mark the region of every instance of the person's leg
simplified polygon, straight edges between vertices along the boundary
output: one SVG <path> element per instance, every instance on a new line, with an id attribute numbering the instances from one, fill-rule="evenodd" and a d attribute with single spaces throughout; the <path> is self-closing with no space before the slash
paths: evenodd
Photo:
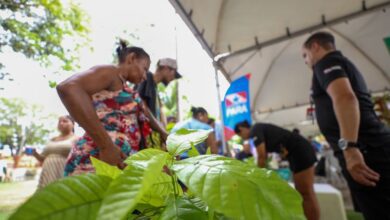
<path id="1" fill-rule="evenodd" d="M 338 159 L 343 170 L 343 174 L 347 181 L 350 188 L 351 193 L 356 201 L 358 207 L 364 216 L 365 220 L 378 220 L 376 219 L 390 220 L 390 158 L 389 151 L 382 148 L 370 148 L 362 151 L 366 164 L 372 169 L 380 174 L 380 181 L 378 182 L 376 187 L 367 187 L 359 184 L 353 180 L 349 173 L 346 169 L 345 162 L 344 158 L 339 155 Z"/>
<path id="2" fill-rule="evenodd" d="M 342 176 L 344 177 L 346 181 L 350 192 L 353 208 L 354 211 L 357 212 L 362 212 L 360 207 L 359 207 L 357 195 L 356 194 L 357 184 L 352 178 L 349 174 L 346 168 L 346 163 L 343 155 L 341 151 L 339 152 L 335 152 L 334 155 L 336 157 L 341 169 Z"/>
<path id="3" fill-rule="evenodd" d="M 296 190 L 302 195 L 303 201 L 303 205 L 304 213 L 307 219 L 310 220 L 319 220 L 320 216 L 320 211 L 317 199 L 314 190 L 314 175 L 315 171 L 314 166 L 312 166 L 308 168 L 297 173 L 293 173 L 293 178 Z"/>
<path id="4" fill-rule="evenodd" d="M 316 155 L 314 149 L 308 141 L 301 136 L 295 134 L 286 145 L 288 151 L 287 158 L 289 162 L 291 171 L 293 172 L 293 178 L 295 185 L 296 190 L 302 195 L 303 201 L 303 206 L 305 215 L 308 220 L 319 220 L 320 216 L 320 211 L 317 199 L 314 190 L 314 184 L 315 168 L 314 166 L 317 160 Z"/>
<path id="5" fill-rule="evenodd" d="M 380 174 L 380 179 L 376 186 L 377 187 L 364 187 L 358 188 L 357 193 L 359 207 L 360 207 L 366 220 L 375 220 L 377 219 L 390 220 L 390 148 L 368 148 L 365 150 L 363 150 L 363 155 L 366 163 L 369 167 L 375 171 Z"/>

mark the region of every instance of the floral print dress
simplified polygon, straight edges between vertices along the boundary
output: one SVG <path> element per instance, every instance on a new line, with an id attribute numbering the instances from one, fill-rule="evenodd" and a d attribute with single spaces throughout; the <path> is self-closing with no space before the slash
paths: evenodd
<path id="1" fill-rule="evenodd" d="M 117 147 L 128 156 L 139 151 L 140 147 L 141 137 L 146 140 L 147 136 L 152 132 L 147 117 L 144 115 L 141 100 L 138 93 L 124 83 L 123 89 L 116 91 L 110 91 L 104 90 L 95 94 L 92 96 L 93 104 L 100 121 Z M 99 149 L 90 136 L 86 132 L 76 143 L 72 148 L 67 160 L 64 176 L 77 175 L 83 173 L 92 173 L 95 171 L 90 160 L 90 155 L 99 159 Z"/>

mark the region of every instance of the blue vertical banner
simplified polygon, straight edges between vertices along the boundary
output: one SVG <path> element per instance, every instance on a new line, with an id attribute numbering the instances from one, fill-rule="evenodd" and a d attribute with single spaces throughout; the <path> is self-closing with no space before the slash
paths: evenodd
<path id="1" fill-rule="evenodd" d="M 234 128 L 237 123 L 246 120 L 251 123 L 250 100 L 249 84 L 250 78 L 250 74 L 246 74 L 246 75 L 239 78 L 232 82 L 225 95 L 224 99 L 222 103 L 222 110 L 224 126 L 225 138 L 227 142 L 234 134 Z"/>

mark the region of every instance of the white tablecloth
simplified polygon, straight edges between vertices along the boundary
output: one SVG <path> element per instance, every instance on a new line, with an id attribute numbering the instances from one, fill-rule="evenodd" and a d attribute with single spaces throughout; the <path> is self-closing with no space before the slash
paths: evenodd
<path id="1" fill-rule="evenodd" d="M 332 186 L 328 184 L 315 184 L 314 186 L 317 197 L 319 203 L 321 214 L 321 220 L 347 220 L 345 209 L 343 201 L 341 192 Z"/>
<path id="2" fill-rule="evenodd" d="M 320 214 L 320 220 L 347 220 L 344 204 L 341 193 L 339 190 L 328 184 L 316 183 L 314 186 L 315 192 L 319 203 L 321 216 Z M 293 183 L 290 183 L 291 186 L 293 186 Z"/>

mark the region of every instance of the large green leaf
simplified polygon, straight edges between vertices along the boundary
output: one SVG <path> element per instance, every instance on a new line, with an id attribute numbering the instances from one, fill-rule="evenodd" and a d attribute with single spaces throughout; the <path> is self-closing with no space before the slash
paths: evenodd
<path id="1" fill-rule="evenodd" d="M 188 157 L 192 157 L 199 156 L 200 154 L 199 152 L 193 144 L 191 144 L 191 147 L 188 151 Z"/>
<path id="2" fill-rule="evenodd" d="M 169 154 L 166 152 L 158 149 L 150 148 L 141 151 L 128 157 L 125 161 L 126 164 L 134 163 L 141 164 L 147 164 L 151 158 L 157 155 L 164 155 L 168 158 L 167 159 L 169 158 Z M 172 156 L 172 160 L 173 162 L 173 158 Z"/>
<path id="3" fill-rule="evenodd" d="M 155 175 L 155 181 L 148 191 L 146 191 L 143 197 L 140 201 L 140 203 L 149 204 L 156 206 L 160 206 L 164 205 L 167 197 L 174 192 L 172 184 L 172 180 L 170 176 L 162 172 Z M 168 153 L 157 149 L 147 149 L 142 151 L 142 154 L 135 154 L 129 157 L 125 162 L 129 164 L 130 163 L 138 162 L 136 164 L 142 164 L 146 163 L 154 156 L 162 154 L 168 158 L 170 157 Z M 173 162 L 173 157 L 172 160 Z"/>
<path id="4" fill-rule="evenodd" d="M 191 196 L 187 196 L 188 200 L 194 205 L 198 208 L 204 211 L 207 211 L 208 209 L 207 204 L 199 198 L 197 197 Z"/>
<path id="5" fill-rule="evenodd" d="M 139 152 L 132 156 L 126 161 L 128 165 L 125 169 L 122 175 L 121 175 L 111 183 L 103 200 L 97 219 L 105 220 L 108 219 L 125 219 L 128 214 L 133 211 L 137 204 L 142 199 L 144 195 L 156 181 L 155 177 L 161 173 L 164 165 L 166 164 L 169 154 L 162 152 L 150 157 L 151 150 L 147 149 Z"/>
<path id="6" fill-rule="evenodd" d="M 122 174 L 122 170 L 120 170 L 117 166 L 113 166 L 104 162 L 93 157 L 90 157 L 90 159 L 96 171 L 97 176 L 98 175 L 110 177 L 110 178 L 115 179 L 121 174 Z"/>
<path id="7" fill-rule="evenodd" d="M 169 153 L 174 156 L 179 155 L 187 150 L 191 149 L 191 144 L 195 145 L 203 142 L 207 138 L 209 134 L 213 130 L 197 130 L 179 129 L 179 130 L 172 134 L 168 136 L 167 142 L 167 148 Z"/>
<path id="8" fill-rule="evenodd" d="M 167 200 L 170 196 L 174 194 L 175 191 L 173 187 L 172 177 L 163 172 L 162 172 L 156 176 L 156 180 L 154 184 L 152 185 L 148 191 L 146 191 L 142 198 L 140 202 L 141 203 L 149 204 L 155 206 L 163 206 L 165 205 Z M 176 191 L 177 192 L 179 196 L 183 194 L 182 188 L 180 187 L 178 183 L 175 183 Z"/>
<path id="9" fill-rule="evenodd" d="M 70 219 L 75 220 L 96 219 L 96 218 L 103 196 L 111 181 L 111 178 L 91 174 L 85 175 L 67 177 L 49 185 L 36 193 L 21 206 L 17 210 L 10 218 L 12 220 L 23 220 L 27 219 L 31 220 L 36 219 L 38 220 L 47 219 L 65 220 Z"/>
<path id="10" fill-rule="evenodd" d="M 304 219 L 302 208 L 302 200 L 299 194 L 276 174 L 274 172 L 252 166 L 230 158 L 214 155 L 203 155 L 179 161 L 174 164 L 173 169 L 179 177 L 193 193 L 207 203 L 207 205 L 216 211 L 234 219 L 270 219 L 274 220 L 283 219 Z"/>
<path id="11" fill-rule="evenodd" d="M 162 206 L 166 203 L 166 199 L 172 194 L 174 193 L 172 178 L 164 172 L 161 172 L 155 175 L 155 181 L 148 191 L 146 191 L 143 197 L 140 201 L 140 203 L 149 204 L 155 206 Z M 160 155 L 166 155 L 167 158 L 172 158 L 172 163 L 174 158 L 166 152 L 156 149 L 146 149 L 139 153 L 135 154 L 129 157 L 125 162 L 129 164 L 135 162 L 139 164 L 147 163 L 153 156 Z M 176 183 L 176 191 L 179 196 L 183 194 L 181 187 Z"/>
<path id="12" fill-rule="evenodd" d="M 128 216 L 127 220 L 155 220 L 159 219 L 160 216 L 163 211 L 164 211 L 165 207 L 166 206 L 161 207 L 157 207 L 147 204 L 138 204 L 135 209 L 135 211 Z"/>
<path id="13" fill-rule="evenodd" d="M 160 220 L 208 220 L 208 214 L 206 211 L 199 208 L 188 198 L 184 197 L 179 197 L 175 199 L 172 199 L 163 212 L 160 217 Z"/>

